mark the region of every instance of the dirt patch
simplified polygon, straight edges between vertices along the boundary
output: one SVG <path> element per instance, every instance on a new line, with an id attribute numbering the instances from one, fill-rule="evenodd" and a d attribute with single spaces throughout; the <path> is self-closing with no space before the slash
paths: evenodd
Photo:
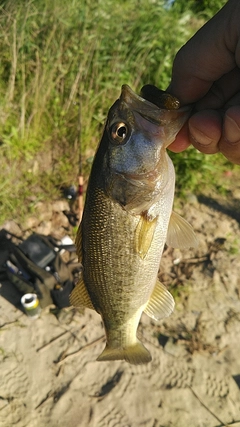
<path id="1" fill-rule="evenodd" d="M 57 312 L 53 306 L 43 310 L 39 319 L 31 320 L 1 295 L 0 300 L 0 349 L 1 369 L 0 392 L 0 427 L 59 427 L 69 426 L 74 427 L 172 427 L 201 427 L 240 426 L 240 276 L 240 222 L 239 195 L 236 190 L 229 201 L 215 196 L 205 195 L 177 209 L 192 225 L 199 239 L 199 247 L 195 250 L 178 251 L 167 247 L 164 253 L 159 275 L 175 297 L 176 307 L 172 316 L 156 323 L 143 314 L 138 333 L 153 357 L 152 363 L 144 366 L 132 366 L 124 362 L 96 362 L 96 357 L 102 352 L 105 338 L 100 316 L 90 310 L 80 313 L 71 307 Z M 54 234 L 57 238 L 71 233 L 71 227 L 62 211 L 68 207 L 60 201 L 58 206 L 39 206 L 39 211 L 24 228 L 25 235 L 33 230 Z M 15 227 L 14 232 L 24 233 L 21 226 L 9 222 L 8 227 Z"/>

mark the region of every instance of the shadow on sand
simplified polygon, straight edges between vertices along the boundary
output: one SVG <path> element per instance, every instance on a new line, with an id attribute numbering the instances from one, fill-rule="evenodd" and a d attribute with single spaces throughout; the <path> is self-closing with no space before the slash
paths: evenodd
<path id="1" fill-rule="evenodd" d="M 230 217 L 235 220 L 240 224 L 240 200 L 236 199 L 229 199 L 227 198 L 221 203 L 215 199 L 211 197 L 203 195 L 199 195 L 198 198 L 199 203 L 201 203 L 205 205 L 210 207 L 215 210 L 229 216 Z"/>

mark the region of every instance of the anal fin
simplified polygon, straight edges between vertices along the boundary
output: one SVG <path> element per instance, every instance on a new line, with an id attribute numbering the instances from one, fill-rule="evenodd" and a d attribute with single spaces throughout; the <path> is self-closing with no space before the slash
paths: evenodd
<path id="1" fill-rule="evenodd" d="M 83 279 L 80 279 L 80 280 L 77 284 L 73 290 L 70 295 L 70 304 L 76 307 L 84 307 L 89 308 L 95 310 L 88 292 L 84 283 Z"/>
<path id="2" fill-rule="evenodd" d="M 175 304 L 174 300 L 171 294 L 162 283 L 158 280 L 157 280 L 156 284 L 147 305 L 144 311 L 148 316 L 156 320 L 160 320 L 161 318 L 168 317 L 172 312 L 174 308 Z"/>

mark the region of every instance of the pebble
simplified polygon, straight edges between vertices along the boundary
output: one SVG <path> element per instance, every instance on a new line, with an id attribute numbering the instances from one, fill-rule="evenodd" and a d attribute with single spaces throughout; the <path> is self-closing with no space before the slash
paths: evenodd
<path id="1" fill-rule="evenodd" d="M 31 217 L 27 217 L 21 226 L 22 231 L 25 231 L 30 230 L 38 226 L 39 222 L 39 218 L 35 216 L 29 216 Z"/>
<path id="2" fill-rule="evenodd" d="M 57 200 L 59 201 L 54 201 L 51 205 L 53 212 L 63 212 L 65 210 L 69 210 L 69 205 L 67 201 L 68 200 Z"/>
<path id="3" fill-rule="evenodd" d="M 22 231 L 19 225 L 13 220 L 8 220 L 10 221 L 6 221 L 1 228 L 6 230 L 13 234 L 14 234 L 19 237 L 22 235 Z"/>
<path id="4" fill-rule="evenodd" d="M 37 226 L 35 231 L 40 234 L 47 235 L 51 234 L 52 226 L 52 222 L 50 221 L 43 221 Z"/>

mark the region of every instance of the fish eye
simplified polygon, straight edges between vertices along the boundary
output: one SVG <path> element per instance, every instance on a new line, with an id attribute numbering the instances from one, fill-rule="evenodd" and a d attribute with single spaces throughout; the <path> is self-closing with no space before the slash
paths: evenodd
<path id="1" fill-rule="evenodd" d="M 127 125 L 123 122 L 119 122 L 112 125 L 112 126 L 110 129 L 110 134 L 113 141 L 114 142 L 118 144 L 122 144 L 124 143 L 126 138 L 128 135 L 128 129 Z"/>

